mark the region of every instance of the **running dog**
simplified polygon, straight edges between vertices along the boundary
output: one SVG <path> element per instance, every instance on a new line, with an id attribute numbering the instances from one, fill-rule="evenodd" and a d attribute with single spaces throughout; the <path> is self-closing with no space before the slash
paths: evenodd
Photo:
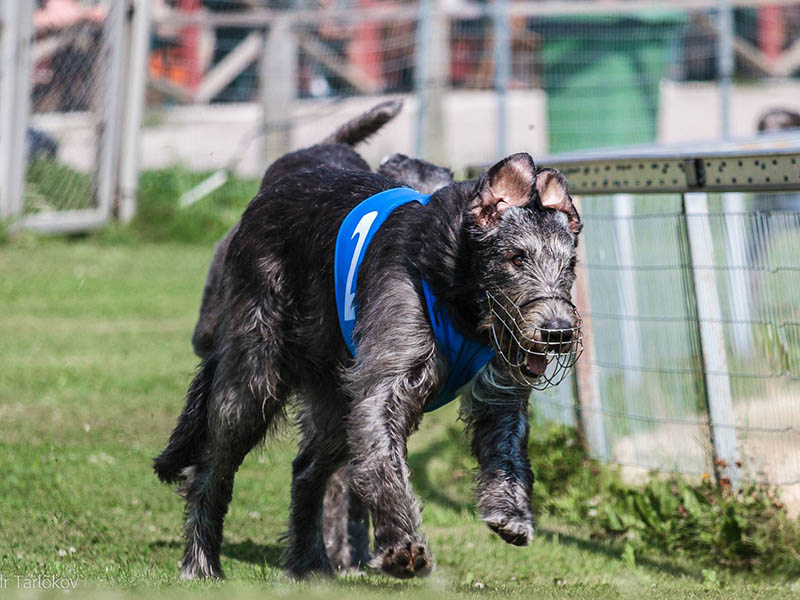
<path id="1" fill-rule="evenodd" d="M 580 220 L 562 175 L 553 169 L 538 169 L 529 154 L 514 154 L 494 165 L 476 181 L 453 183 L 427 196 L 375 173 L 323 167 L 291 173 L 263 187 L 247 209 L 228 246 L 222 271 L 223 295 L 216 341 L 190 386 L 185 407 L 165 449 L 153 464 L 161 481 L 180 484 L 186 502 L 184 578 L 221 577 L 220 552 L 223 522 L 232 495 L 234 475 L 246 454 L 282 420 L 291 402 L 297 407 L 302 441 L 292 468 L 291 507 L 284 566 L 294 577 L 335 572 L 321 531 L 326 484 L 337 469 L 347 464 L 355 497 L 369 512 L 374 526 L 373 567 L 399 578 L 427 575 L 435 563 L 422 532 L 420 509 L 410 485 L 405 444 L 425 413 L 460 395 L 462 415 L 472 435 L 472 450 L 478 462 L 477 505 L 486 524 L 509 544 L 528 545 L 534 530 L 530 500 L 533 478 L 527 455 L 528 422 L 527 407 L 530 388 L 558 381 L 580 352 L 580 318 L 571 301 Z M 366 537 L 366 518 L 350 521 L 358 530 L 353 537 Z"/>

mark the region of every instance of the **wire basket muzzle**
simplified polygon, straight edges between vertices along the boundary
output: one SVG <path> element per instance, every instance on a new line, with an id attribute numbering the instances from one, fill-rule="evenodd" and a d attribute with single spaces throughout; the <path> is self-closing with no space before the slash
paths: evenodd
<path id="1" fill-rule="evenodd" d="M 582 319 L 576 308 L 568 299 L 558 296 L 537 297 L 525 304 L 547 300 L 556 300 L 568 303 L 573 312 L 575 325 L 571 327 L 554 329 L 535 326 L 524 318 L 521 307 L 510 299 L 504 292 L 498 290 L 494 293 L 486 291 L 491 319 L 492 342 L 498 355 L 508 364 L 511 376 L 520 384 L 538 390 L 543 390 L 557 385 L 563 381 L 572 369 L 583 351 Z"/>

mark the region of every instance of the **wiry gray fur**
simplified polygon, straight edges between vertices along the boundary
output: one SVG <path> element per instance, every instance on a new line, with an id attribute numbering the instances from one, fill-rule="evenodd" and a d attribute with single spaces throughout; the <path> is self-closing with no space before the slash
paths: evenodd
<path id="1" fill-rule="evenodd" d="M 411 488 L 406 457 L 408 436 L 419 426 L 425 403 L 437 395 L 449 370 L 432 334 L 420 282 L 424 278 L 461 333 L 490 344 L 486 291 L 499 289 L 516 302 L 531 327 L 546 327 L 561 319 L 574 326 L 574 313 L 565 309 L 574 275 L 574 257 L 580 223 L 562 179 L 537 168 L 527 154 L 506 157 L 476 181 L 451 184 L 435 192 L 426 206 L 414 202 L 397 208 L 373 238 L 360 268 L 354 339 L 360 351 L 351 358 L 340 334 L 333 292 L 333 251 L 338 227 L 350 209 L 365 198 L 397 184 L 379 175 L 321 167 L 285 177 L 263 188 L 249 206 L 230 242 L 223 266 L 221 315 L 217 340 L 187 393 L 187 404 L 164 452 L 155 460 L 155 470 L 163 481 L 183 481 L 186 499 L 186 547 L 181 570 L 186 577 L 222 576 L 219 558 L 223 521 L 232 492 L 233 475 L 247 452 L 281 419 L 291 398 L 297 398 L 302 439 L 293 467 L 292 496 L 285 565 L 293 576 L 333 573 L 335 568 L 366 561 L 359 542 L 344 547 L 341 521 L 338 535 L 327 541 L 322 530 L 326 486 L 340 468 L 336 494 L 352 490 L 347 506 L 358 537 L 365 532 L 363 506 L 367 506 L 374 525 L 373 567 L 400 578 L 427 575 L 435 563 L 422 532 L 420 505 Z M 476 496 L 483 520 L 507 542 L 527 545 L 534 529 L 530 500 L 533 478 L 527 458 L 527 390 L 513 382 L 506 364 L 496 357 L 480 372 L 463 395 L 462 414 L 472 434 L 472 448 L 479 465 Z"/>
<path id="2" fill-rule="evenodd" d="M 383 159 L 378 168 L 377 173 L 400 182 L 424 194 L 430 194 L 453 182 L 453 175 L 450 170 L 421 159 L 412 158 L 400 153 L 395 153 Z"/>

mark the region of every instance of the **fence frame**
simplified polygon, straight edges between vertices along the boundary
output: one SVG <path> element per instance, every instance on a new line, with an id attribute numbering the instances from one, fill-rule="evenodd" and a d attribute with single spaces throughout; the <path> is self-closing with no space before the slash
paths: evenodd
<path id="1" fill-rule="evenodd" d="M 0 218 L 9 219 L 22 213 L 23 207 L 24 175 L 26 161 L 25 150 L 25 140 L 30 104 L 31 72 L 32 64 L 33 2 L 3 2 L 0 16 L 2 23 L 0 30 L 0 97 L 0 178 Z"/>
<path id="2" fill-rule="evenodd" d="M 695 328 L 700 341 L 703 367 L 702 373 L 711 444 L 717 480 L 736 486 L 742 481 L 738 463 L 736 429 L 733 425 L 733 409 L 716 275 L 713 269 L 714 258 L 707 200 L 707 193 L 777 192 L 800 191 L 800 136 L 796 133 L 779 133 L 712 145 L 703 145 L 574 153 L 543 157 L 537 161 L 540 165 L 557 168 L 563 172 L 577 201 L 585 204 L 591 196 L 614 196 L 618 214 L 625 213 L 628 194 L 677 193 L 681 195 L 681 215 L 684 223 L 693 271 L 690 288 L 697 311 Z M 596 457 L 606 460 L 608 453 L 604 437 L 603 408 L 593 368 L 579 363 L 576 373 L 576 419 L 588 450 Z M 575 302 L 581 312 L 591 316 L 587 281 L 576 283 Z M 591 318 L 584 320 L 587 360 L 593 356 Z M 468 168 L 469 176 L 475 176 L 489 165 Z M 729 207 L 723 200 L 723 212 L 730 212 Z"/>
<path id="3" fill-rule="evenodd" d="M 123 152 L 121 143 L 132 141 L 132 132 L 138 132 L 141 122 L 141 105 L 146 77 L 138 77 L 126 88 L 123 79 L 126 57 L 130 55 L 132 67 L 144 69 L 147 46 L 141 43 L 143 29 L 149 32 L 149 20 L 142 24 L 141 14 L 147 19 L 150 0 L 108 1 L 109 13 L 105 20 L 100 58 L 105 64 L 102 69 L 102 103 L 98 126 L 97 165 L 94 174 L 96 207 L 87 209 L 72 209 L 28 214 L 24 213 L 26 131 L 29 125 L 33 43 L 33 2 L 3 2 L 0 57 L 0 130 L 10 133 L 0 136 L 0 156 L 9 157 L 0 168 L 0 217 L 9 221 L 9 230 L 29 229 L 42 233 L 73 233 L 99 228 L 109 221 L 117 204 L 120 180 L 129 198 L 134 193 L 138 174 L 134 158 L 138 156 L 138 145 Z M 134 23 L 137 32 L 136 45 L 129 50 L 128 23 Z M 127 219 L 132 215 L 130 201 L 122 211 Z M 133 18 L 138 12 L 139 22 Z M 133 89 L 137 82 L 141 89 Z M 123 114 L 127 118 L 123 126 Z M 133 192 L 129 191 L 133 180 Z"/>
<path id="4" fill-rule="evenodd" d="M 738 486 L 741 478 L 733 413 L 732 397 L 728 372 L 722 317 L 715 271 L 708 266 L 714 266 L 714 253 L 706 194 L 713 192 L 767 192 L 800 190 L 800 137 L 787 137 L 778 135 L 740 143 L 744 146 L 775 144 L 783 149 L 768 148 L 761 151 L 730 149 L 693 152 L 688 149 L 631 152 L 592 156 L 543 159 L 542 163 L 559 168 L 566 176 L 572 192 L 584 196 L 614 194 L 615 202 L 624 204 L 628 194 L 675 192 L 682 194 L 681 212 L 687 234 L 693 275 L 690 288 L 697 311 L 696 329 L 702 353 L 704 391 L 717 481 Z M 583 410 L 580 422 L 583 429 L 597 431 L 599 426 L 594 421 L 602 421 L 602 413 L 596 410 Z M 666 172 L 675 175 L 665 180 L 666 189 L 645 178 L 648 171 L 657 173 Z M 579 374 L 577 381 L 578 389 L 589 387 L 596 389 L 596 383 Z M 604 445 L 589 449 L 597 456 L 606 456 Z"/>

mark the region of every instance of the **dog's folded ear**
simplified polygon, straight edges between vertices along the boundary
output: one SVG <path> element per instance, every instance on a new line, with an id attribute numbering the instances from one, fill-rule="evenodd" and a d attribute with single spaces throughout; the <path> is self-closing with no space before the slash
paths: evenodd
<path id="1" fill-rule="evenodd" d="M 470 210 L 477 224 L 482 227 L 490 226 L 498 222 L 504 211 L 513 206 L 522 206 L 529 203 L 532 198 L 535 187 L 536 177 L 536 167 L 533 159 L 528 153 L 519 153 L 510 156 L 492 166 L 484 176 L 478 182 L 475 197 L 470 206 Z"/>
<path id="2" fill-rule="evenodd" d="M 551 208 L 566 214 L 570 231 L 575 235 L 579 234 L 582 228 L 582 223 L 580 217 L 568 192 L 567 183 L 562 173 L 556 169 L 546 168 L 539 170 L 536 176 L 536 185 L 537 196 L 542 206 L 546 208 Z"/>

